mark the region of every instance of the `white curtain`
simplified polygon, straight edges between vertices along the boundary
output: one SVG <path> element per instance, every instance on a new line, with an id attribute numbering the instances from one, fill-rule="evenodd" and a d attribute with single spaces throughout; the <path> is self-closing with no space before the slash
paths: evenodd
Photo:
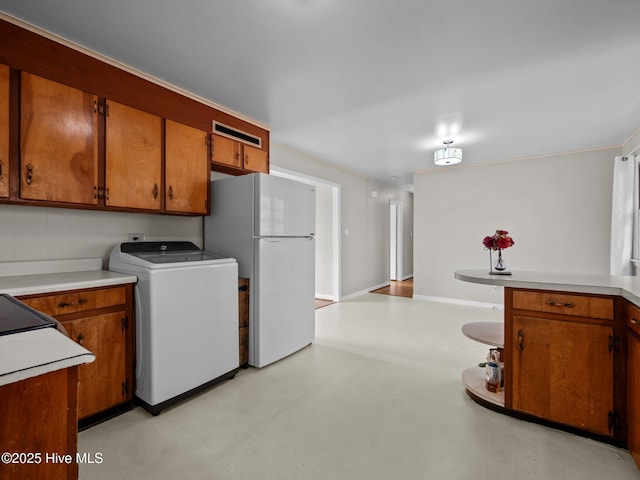
<path id="1" fill-rule="evenodd" d="M 634 247 L 634 239 L 636 227 L 638 206 L 638 169 L 635 155 L 615 157 L 613 184 L 611 234 L 610 275 L 633 275 L 634 271 L 631 259 L 638 253 Z"/>

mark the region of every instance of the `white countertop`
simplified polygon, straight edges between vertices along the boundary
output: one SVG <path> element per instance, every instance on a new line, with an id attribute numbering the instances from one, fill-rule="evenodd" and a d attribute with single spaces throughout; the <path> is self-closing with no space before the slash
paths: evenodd
<path id="1" fill-rule="evenodd" d="M 102 259 L 98 258 L 90 259 L 49 260 L 39 261 L 9 262 L 0 262 L 0 293 L 6 293 L 13 296 L 56 292 L 61 291 L 117 285 L 137 282 L 137 276 L 102 270 Z"/>
<path id="2" fill-rule="evenodd" d="M 0 292 L 15 296 L 119 285 L 136 282 L 138 277 L 102 270 L 102 258 L 90 258 L 88 259 L 76 259 L 6 262 L 0 262 Z M 53 328 L 46 328 L 36 330 L 0 336 L 0 386 L 60 369 L 91 362 L 96 358 L 93 354 Z"/>
<path id="3" fill-rule="evenodd" d="M 459 270 L 454 273 L 456 279 L 468 282 L 509 287 L 597 294 L 621 296 L 640 307 L 640 277 L 634 276 L 615 276 L 600 274 L 581 274 L 526 271 L 512 271 L 512 275 L 493 275 L 484 270 Z"/>
<path id="4" fill-rule="evenodd" d="M 44 328 L 15 334 L 0 336 L 0 385 L 4 385 L 76 365 L 93 362 L 96 358 L 93 354 L 58 331 L 54 328 Z"/>

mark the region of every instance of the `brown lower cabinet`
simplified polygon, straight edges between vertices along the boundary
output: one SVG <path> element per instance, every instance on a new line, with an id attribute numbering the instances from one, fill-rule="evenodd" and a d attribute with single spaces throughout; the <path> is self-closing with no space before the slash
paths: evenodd
<path id="1" fill-rule="evenodd" d="M 627 441 L 628 447 L 637 465 L 640 467 L 640 309 L 630 303 L 627 303 L 627 323 L 629 330 L 627 337 L 627 380 L 626 384 L 627 390 Z"/>
<path id="2" fill-rule="evenodd" d="M 133 399 L 133 305 L 131 284 L 118 286 L 18 297 L 22 302 L 57 319 L 65 328 L 71 339 L 82 345 L 97 357 L 93 363 L 83 365 L 78 368 L 78 420 L 91 424 L 91 418 L 96 418 L 114 408 L 126 404 Z"/>
<path id="3" fill-rule="evenodd" d="M 69 368 L 55 371 L 10 384 L 0 386 L 0 447 L 0 451 L 23 455 L 20 461 L 0 464 L 0 478 L 5 479 L 36 480 L 72 480 L 78 478 L 78 467 L 76 462 L 77 440 L 77 431 L 76 408 L 78 367 L 74 366 Z M 58 461 L 47 461 L 46 454 L 70 455 L 69 463 Z"/>
<path id="4" fill-rule="evenodd" d="M 610 337 L 613 333 L 613 327 L 593 324 L 523 316 L 513 316 L 513 324 L 515 349 L 513 355 L 513 410 L 541 417 L 548 420 L 606 436 L 614 434 L 609 421 L 609 412 L 614 412 L 614 355 L 608 348 Z"/>
<path id="5" fill-rule="evenodd" d="M 616 305 L 620 305 L 614 297 L 563 292 L 505 288 L 505 407 L 509 410 L 582 431 L 623 444 L 626 434 L 625 423 L 625 379 L 624 319 L 615 317 Z"/>

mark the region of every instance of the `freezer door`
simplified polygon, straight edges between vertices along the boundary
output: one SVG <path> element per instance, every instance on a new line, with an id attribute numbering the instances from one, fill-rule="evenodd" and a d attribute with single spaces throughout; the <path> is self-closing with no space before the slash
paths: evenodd
<path id="1" fill-rule="evenodd" d="M 255 199 L 256 203 L 255 210 L 256 214 L 254 230 L 254 236 L 309 236 L 315 234 L 315 187 L 310 185 L 285 178 L 262 174 L 255 174 Z"/>
<path id="2" fill-rule="evenodd" d="M 262 367 L 287 356 L 310 344 L 315 339 L 315 311 L 314 307 L 315 275 L 315 242 L 313 238 L 264 238 L 255 240 L 256 256 L 255 275 L 252 286 L 253 304 L 253 318 L 251 327 L 252 344 L 250 350 L 250 364 L 257 367 Z"/>

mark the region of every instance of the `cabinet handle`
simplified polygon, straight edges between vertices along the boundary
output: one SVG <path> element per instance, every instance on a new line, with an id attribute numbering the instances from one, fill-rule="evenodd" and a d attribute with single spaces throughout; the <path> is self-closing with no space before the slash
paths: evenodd
<path id="1" fill-rule="evenodd" d="M 27 171 L 27 177 L 26 181 L 27 185 L 31 185 L 33 181 L 33 167 L 30 163 L 26 165 Z"/>
<path id="2" fill-rule="evenodd" d="M 631 318 L 630 321 L 631 324 L 636 324 L 640 323 L 640 321 L 635 318 Z"/>
<path id="3" fill-rule="evenodd" d="M 168 192 L 169 200 L 172 201 L 173 199 L 173 190 L 171 185 L 170 184 Z"/>
<path id="4" fill-rule="evenodd" d="M 549 300 L 545 302 L 545 303 L 550 306 L 560 307 L 573 308 L 575 305 L 573 303 L 567 302 L 566 303 L 562 302 L 556 302 L 553 300 Z"/>
<path id="5" fill-rule="evenodd" d="M 524 332 L 521 328 L 518 332 L 518 342 L 517 347 L 519 351 L 522 351 L 524 348 Z"/>
<path id="6" fill-rule="evenodd" d="M 157 183 L 156 185 L 155 183 L 152 192 L 153 198 L 156 199 L 158 198 L 159 190 Z"/>
<path id="7" fill-rule="evenodd" d="M 83 345 L 84 345 L 84 335 L 81 333 L 80 333 L 77 338 L 77 340 L 78 344 Z"/>
<path id="8" fill-rule="evenodd" d="M 77 302 L 72 302 L 66 303 L 68 302 L 62 302 L 58 303 L 58 307 L 61 308 L 65 308 L 70 306 L 74 306 L 76 305 L 81 306 L 88 302 L 86 301 L 88 300 L 80 298 Z"/>

